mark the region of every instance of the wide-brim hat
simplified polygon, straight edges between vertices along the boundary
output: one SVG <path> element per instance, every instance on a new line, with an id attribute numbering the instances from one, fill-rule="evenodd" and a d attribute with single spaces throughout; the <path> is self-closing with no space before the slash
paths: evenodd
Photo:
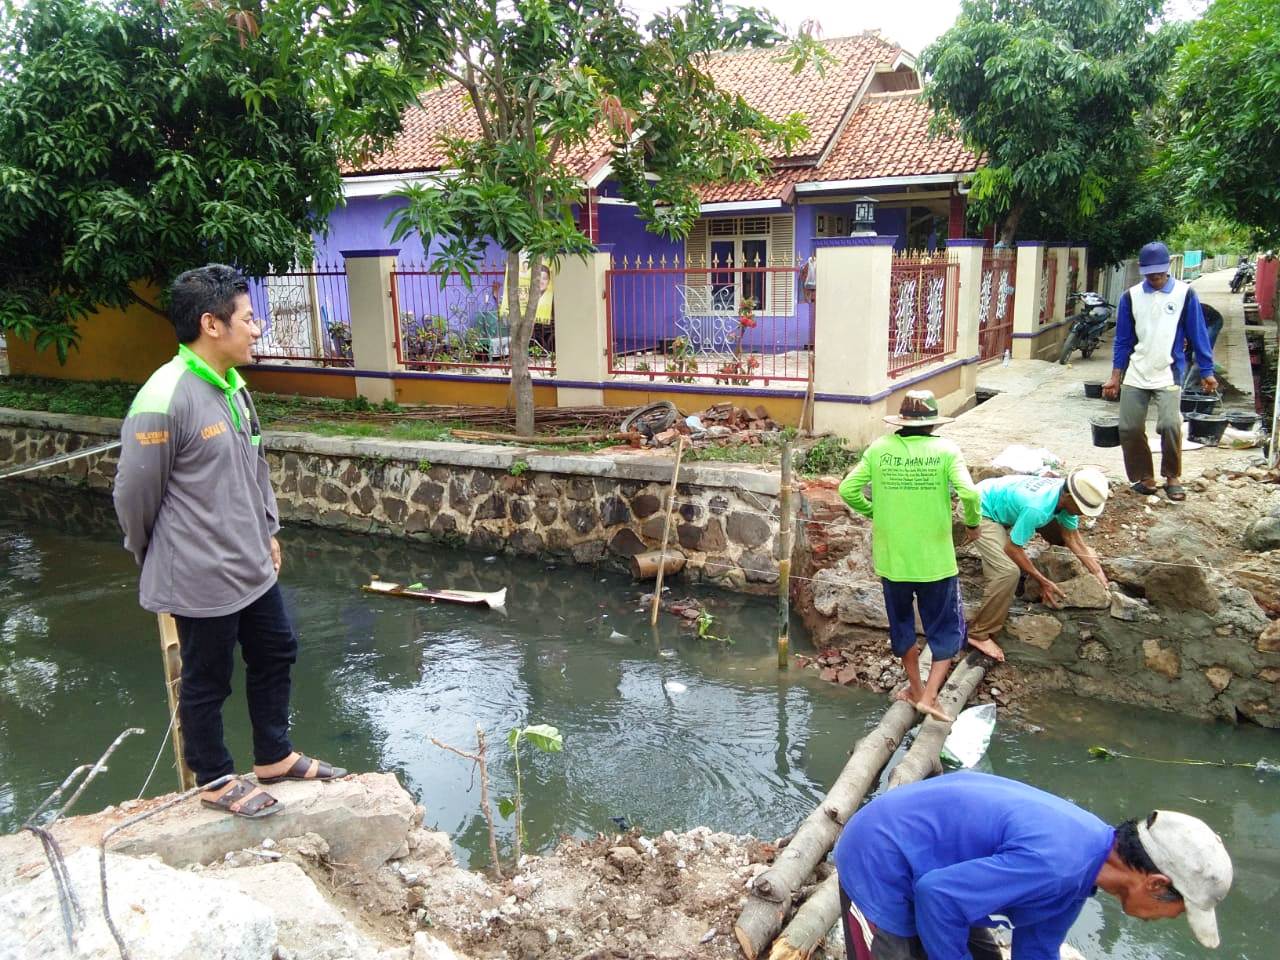
<path id="1" fill-rule="evenodd" d="M 938 425 L 953 422 L 954 418 L 941 416 L 936 398 L 932 392 L 927 390 L 907 391 L 904 396 L 898 414 L 885 416 L 884 421 L 895 426 L 916 427 Z"/>
<path id="2" fill-rule="evenodd" d="M 1071 471 L 1066 480 L 1067 490 L 1085 517 L 1096 517 L 1102 515 L 1109 493 L 1109 483 L 1104 473 L 1096 467 L 1081 467 Z"/>

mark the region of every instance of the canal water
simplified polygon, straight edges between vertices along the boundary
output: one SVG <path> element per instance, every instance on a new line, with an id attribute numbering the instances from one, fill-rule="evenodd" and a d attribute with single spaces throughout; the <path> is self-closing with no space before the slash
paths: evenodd
<path id="1" fill-rule="evenodd" d="M 708 642 L 669 621 L 655 637 L 628 578 L 581 568 L 453 551 L 386 539 L 286 528 L 282 584 L 302 642 L 294 689 L 294 731 L 297 747 L 354 770 L 393 770 L 427 809 L 427 824 L 452 834 L 460 860 L 483 866 L 488 852 L 471 765 L 431 745 L 429 737 L 469 749 L 478 723 L 490 736 L 494 795 L 510 795 L 514 770 L 503 743 L 509 729 L 531 723 L 553 724 L 564 734 L 564 753 L 522 757 L 529 847 L 544 850 L 560 835 L 615 831 L 620 820 L 653 833 L 705 824 L 719 830 L 773 837 L 792 830 L 838 774 L 855 740 L 877 721 L 887 702 L 876 695 L 823 683 L 808 669 L 778 674 L 772 654 L 773 607 L 763 600 L 706 593 L 717 633 L 733 643 Z M 155 620 L 136 606 L 136 569 L 122 548 L 108 500 L 10 482 L 0 503 L 0 831 L 13 830 L 74 765 L 94 758 L 126 726 L 142 726 L 148 733 L 128 740 L 80 805 L 82 813 L 137 796 L 159 751 L 149 795 L 175 787 Z M 1032 705 L 1033 731 L 1000 724 L 984 767 L 1064 795 L 1111 822 L 1163 807 L 1202 815 L 1221 832 L 1235 860 L 1235 888 L 1220 911 L 1224 956 L 1254 960 L 1275 957 L 1280 923 L 1280 782 L 1245 769 L 1089 759 L 1091 744 L 1141 756 L 1246 762 L 1280 754 L 1275 732 L 1204 723 L 1062 696 Z M 1113 899 L 1100 894 L 1084 911 L 1072 938 L 1091 960 L 1178 960 L 1202 956 L 1182 921 L 1146 924 L 1123 916 Z M 466 589 L 508 589 L 507 614 L 364 595 L 358 587 L 372 576 Z M 251 763 L 241 680 L 226 710 L 228 739 L 242 769 Z M 501 820 L 502 842 L 509 850 L 513 825 Z"/>

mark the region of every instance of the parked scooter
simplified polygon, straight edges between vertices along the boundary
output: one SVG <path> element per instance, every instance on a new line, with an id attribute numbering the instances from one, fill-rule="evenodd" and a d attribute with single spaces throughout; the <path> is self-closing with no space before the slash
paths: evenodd
<path id="1" fill-rule="evenodd" d="M 1079 349 L 1084 359 L 1089 359 L 1105 334 L 1114 324 L 1113 313 L 1116 308 L 1097 293 L 1086 291 L 1072 294 L 1068 299 L 1068 307 L 1074 300 L 1081 304 L 1080 312 L 1068 318 L 1070 330 L 1063 344 L 1059 364 L 1066 364 L 1074 352 Z"/>
<path id="2" fill-rule="evenodd" d="M 1239 293 L 1243 287 L 1254 285 L 1255 280 L 1255 266 L 1245 255 L 1239 259 L 1237 269 L 1230 283 L 1230 289 L 1232 293 Z"/>

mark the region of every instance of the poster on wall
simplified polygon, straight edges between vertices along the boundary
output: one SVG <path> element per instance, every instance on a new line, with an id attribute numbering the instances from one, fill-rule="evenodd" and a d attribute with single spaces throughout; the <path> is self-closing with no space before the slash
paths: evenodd
<path id="1" fill-rule="evenodd" d="M 550 265 L 543 263 L 538 268 L 538 284 L 539 298 L 537 303 L 531 344 L 548 353 L 554 346 L 553 302 L 554 276 Z M 520 269 L 517 292 L 520 308 L 522 313 L 529 300 L 531 280 L 528 255 L 523 252 L 520 257 Z M 504 279 L 499 311 L 505 323 L 507 318 L 508 298 Z M 502 355 L 510 355 L 509 336 L 502 338 Z"/>

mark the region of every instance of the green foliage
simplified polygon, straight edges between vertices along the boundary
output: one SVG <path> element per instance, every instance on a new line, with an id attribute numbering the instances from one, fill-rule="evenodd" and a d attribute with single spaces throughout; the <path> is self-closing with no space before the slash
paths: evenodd
<path id="1" fill-rule="evenodd" d="M 523 460 L 516 460 L 511 465 L 508 471 L 511 476 L 519 477 L 529 470 L 530 466 L 528 462 Z"/>
<path id="2" fill-rule="evenodd" d="M 311 260 L 313 232 L 322 231 L 341 194 L 338 160 L 343 129 L 332 110 L 316 102 L 313 87 L 288 46 L 271 42 L 249 13 L 222 4 L 127 0 L 109 5 L 78 0 L 30 0 L 0 20 L 0 329 L 56 351 L 61 360 L 78 342 L 77 326 L 100 304 L 118 307 L 141 301 L 131 284 L 141 280 L 163 287 L 181 270 L 216 259 L 257 274 Z M 273 5 L 264 6 L 262 16 L 273 17 Z"/>
<path id="3" fill-rule="evenodd" d="M 1214 0 L 1179 52 L 1173 71 L 1172 106 L 1166 125 L 1170 132 L 1171 183 L 1179 190 L 1181 199 L 1193 208 L 1226 217 L 1260 230 L 1269 241 L 1280 237 L 1280 126 L 1277 122 L 1277 105 L 1280 101 L 1280 33 L 1275 0 Z"/>
<path id="4" fill-rule="evenodd" d="M 816 441 L 813 445 L 803 452 L 803 456 L 799 461 L 800 473 L 811 476 L 843 475 L 856 464 L 860 456 L 860 451 L 852 450 L 846 447 L 841 439 L 835 436 L 825 436 Z"/>
<path id="5" fill-rule="evenodd" d="M 715 625 L 715 617 L 706 609 L 700 611 L 695 624 L 699 639 L 722 643 L 729 645 L 733 643 L 731 637 L 727 636 L 721 637 L 712 632 Z"/>
<path id="6" fill-rule="evenodd" d="M 1263 240 L 1257 229 L 1243 225 L 1229 218 L 1205 214 L 1185 220 L 1166 234 L 1166 242 L 1171 251 L 1200 250 L 1209 253 L 1230 253 L 1245 254 L 1257 248 Z"/>
<path id="7" fill-rule="evenodd" d="M 8 377 L 0 379 L 0 407 L 123 419 L 138 389 L 138 385 L 114 381 L 100 382 L 66 381 L 39 378 Z"/>
<path id="8" fill-rule="evenodd" d="M 563 738 L 557 728 L 546 724 L 534 724 L 521 728 L 513 728 L 508 732 L 507 743 L 515 762 L 515 793 L 513 797 L 499 799 L 499 814 L 505 818 L 515 815 L 516 820 L 516 863 L 520 860 L 525 838 L 522 816 L 523 802 L 522 779 L 520 764 L 520 744 L 526 741 L 542 753 L 554 753 L 564 751 Z"/>
<path id="9" fill-rule="evenodd" d="M 927 77 L 925 96 L 936 113 L 935 130 L 958 134 L 971 149 L 986 156 L 986 165 L 974 176 L 970 196 L 975 216 L 984 224 L 1003 220 L 1002 240 L 1012 241 L 1023 213 L 1035 207 L 1057 212 L 1059 219 L 1101 218 L 1116 189 L 1117 160 L 1132 164 L 1136 118 L 1158 99 L 1166 69 L 1183 31 L 1177 24 L 1149 30 L 1161 13 L 1164 0 L 964 0 L 956 24 L 922 53 L 921 66 Z"/>

